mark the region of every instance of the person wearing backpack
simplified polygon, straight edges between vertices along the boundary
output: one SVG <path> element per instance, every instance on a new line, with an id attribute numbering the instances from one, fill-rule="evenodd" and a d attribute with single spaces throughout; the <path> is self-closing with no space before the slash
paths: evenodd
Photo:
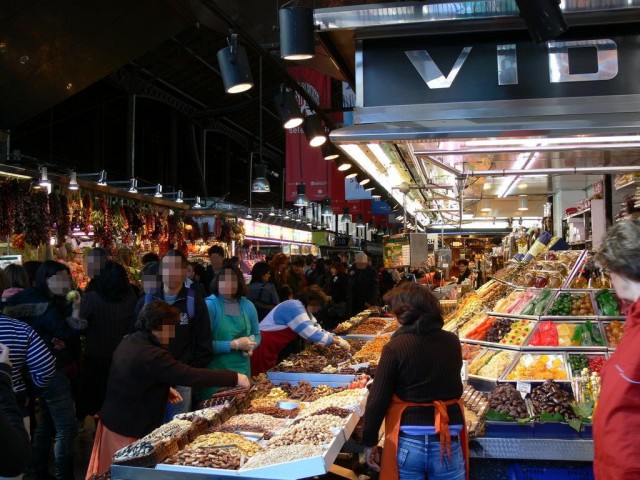
<path id="1" fill-rule="evenodd" d="M 155 293 L 148 293 L 139 299 L 133 319 L 137 320 L 140 311 L 144 305 L 155 299 L 160 299 L 180 310 L 180 320 L 175 329 L 175 337 L 170 341 L 168 349 L 176 359 L 193 367 L 206 368 L 213 358 L 212 334 L 208 311 L 202 295 L 197 289 L 184 287 L 184 282 L 187 272 L 188 261 L 183 253 L 174 249 L 167 252 L 163 257 L 160 264 L 160 268 L 162 280 L 162 289 Z M 191 387 L 176 385 L 175 389 L 179 392 L 183 400 L 176 404 L 167 406 L 166 419 L 171 420 L 175 414 L 189 412 L 192 405 L 192 392 Z"/>

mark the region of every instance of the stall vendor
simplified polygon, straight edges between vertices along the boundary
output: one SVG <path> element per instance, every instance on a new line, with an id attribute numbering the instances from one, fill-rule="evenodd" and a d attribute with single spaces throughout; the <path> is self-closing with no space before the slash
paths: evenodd
<path id="1" fill-rule="evenodd" d="M 251 372 L 253 376 L 263 373 L 272 368 L 277 364 L 279 353 L 291 342 L 299 336 L 311 342 L 326 346 L 335 344 L 348 351 L 351 347 L 345 340 L 322 329 L 312 316 L 324 307 L 328 299 L 320 287 L 313 285 L 304 289 L 297 300 L 288 300 L 281 303 L 271 310 L 264 320 L 260 323 L 261 343 L 255 350 L 251 359 Z"/>

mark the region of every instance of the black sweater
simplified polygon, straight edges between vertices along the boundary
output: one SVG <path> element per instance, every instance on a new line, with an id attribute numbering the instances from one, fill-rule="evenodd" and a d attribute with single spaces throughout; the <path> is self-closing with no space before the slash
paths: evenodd
<path id="1" fill-rule="evenodd" d="M 454 334 L 441 330 L 431 331 L 424 335 L 408 332 L 408 327 L 402 327 L 394 335 L 390 342 L 384 347 L 367 402 L 364 423 L 363 444 L 369 447 L 378 444 L 378 433 L 393 394 L 405 401 L 424 403 L 440 400 L 460 399 L 463 391 L 461 377 L 462 359 L 460 341 Z M 402 416 L 402 425 L 434 425 L 434 407 L 408 407 Z M 463 423 L 462 413 L 457 405 L 448 406 L 449 420 L 450 425 Z"/>
<path id="2" fill-rule="evenodd" d="M 8 364 L 0 364 L 0 453 L 0 477 L 12 477 L 17 476 L 25 472 L 29 464 L 31 453 L 29 437 L 24 427 L 22 416 L 12 389 L 11 368 Z"/>
<path id="3" fill-rule="evenodd" d="M 156 337 L 150 332 L 139 331 L 125 337 L 115 350 L 109 377 L 106 398 L 100 414 L 101 420 L 108 429 L 121 435 L 136 438 L 140 438 L 149 433 L 162 424 L 170 385 L 181 385 L 199 388 L 208 387 L 229 387 L 237 385 L 237 373 L 229 370 L 211 370 L 192 367 L 175 359 L 170 352 L 160 345 Z"/>

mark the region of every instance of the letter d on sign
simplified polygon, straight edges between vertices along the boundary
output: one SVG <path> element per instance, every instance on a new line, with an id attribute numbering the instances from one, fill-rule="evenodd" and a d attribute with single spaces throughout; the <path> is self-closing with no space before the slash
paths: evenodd
<path id="1" fill-rule="evenodd" d="M 549 55 L 549 74 L 551 83 L 575 82 L 590 81 L 600 81 L 613 79 L 618 74 L 618 64 L 617 45 L 613 40 L 607 39 L 599 40 L 571 41 L 551 41 L 547 43 Z M 591 48 L 596 50 L 598 71 L 591 73 L 587 73 L 571 74 L 569 66 L 569 50 L 577 48 Z"/>

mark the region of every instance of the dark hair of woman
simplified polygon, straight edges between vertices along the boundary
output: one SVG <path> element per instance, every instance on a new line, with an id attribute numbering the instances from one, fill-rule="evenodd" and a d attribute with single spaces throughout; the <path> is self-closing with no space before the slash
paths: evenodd
<path id="1" fill-rule="evenodd" d="M 10 264 L 5 267 L 4 272 L 7 278 L 9 288 L 29 288 L 29 279 L 25 270 L 22 265 L 14 264 Z"/>
<path id="2" fill-rule="evenodd" d="M 9 282 L 8 277 L 4 270 L 0 269 L 0 291 L 4 291 L 5 289 L 9 288 Z"/>
<path id="3" fill-rule="evenodd" d="M 130 289 L 128 278 L 125 269 L 119 263 L 107 259 L 100 275 L 96 277 L 96 285 L 95 290 L 104 300 L 116 302 L 121 300 L 126 296 Z"/>
<path id="4" fill-rule="evenodd" d="M 171 249 L 166 252 L 162 258 L 173 257 L 178 257 L 182 260 L 182 264 L 186 267 L 188 263 L 188 259 L 182 251 L 175 249 Z"/>
<path id="5" fill-rule="evenodd" d="M 251 272 L 251 283 L 260 283 L 263 281 L 262 278 L 265 274 L 271 271 L 270 266 L 265 262 L 257 262 L 254 266 Z"/>
<path id="6" fill-rule="evenodd" d="M 383 301 L 388 305 L 391 312 L 397 319 L 400 324 L 404 326 L 413 326 L 418 334 L 424 334 L 430 331 L 441 329 L 444 324 L 443 318 L 439 301 L 427 288 L 413 282 L 407 282 L 399 285 L 385 294 Z"/>
<path id="7" fill-rule="evenodd" d="M 293 294 L 293 292 L 290 286 L 286 284 L 282 285 L 278 288 L 278 297 L 282 302 L 291 298 Z"/>
<path id="8" fill-rule="evenodd" d="M 143 266 L 140 272 L 142 279 L 146 276 L 156 276 L 160 275 L 160 263 L 158 262 L 149 262 Z"/>
<path id="9" fill-rule="evenodd" d="M 315 285 L 311 285 L 303 289 L 298 298 L 302 303 L 305 307 L 310 306 L 315 306 L 324 307 L 328 302 L 328 297 L 319 286 Z"/>
<path id="10" fill-rule="evenodd" d="M 315 261 L 316 265 L 315 270 L 316 275 L 324 275 L 326 272 L 326 268 L 325 261 L 323 258 L 319 258 Z"/>
<path id="11" fill-rule="evenodd" d="M 163 325 L 178 325 L 180 318 L 180 311 L 176 308 L 161 300 L 155 299 L 144 305 L 139 314 L 136 323 L 136 329 L 150 332 L 158 329 Z"/>
<path id="12" fill-rule="evenodd" d="M 48 287 L 47 280 L 59 272 L 66 271 L 70 278 L 71 276 L 70 269 L 64 264 L 51 260 L 47 260 L 41 264 L 36 274 L 34 286 L 43 293 L 49 296 L 54 296 Z"/>
<path id="13" fill-rule="evenodd" d="M 463 265 L 467 266 L 469 265 L 469 261 L 465 259 L 461 259 L 457 261 L 457 265 Z"/>
<path id="14" fill-rule="evenodd" d="M 336 275 L 342 273 L 346 273 L 346 270 L 344 264 L 343 265 L 342 261 L 335 261 L 331 264 L 331 268 L 335 269 L 336 271 Z"/>
<path id="15" fill-rule="evenodd" d="M 35 283 L 37 272 L 42 263 L 43 262 L 37 261 L 28 261 L 23 264 L 23 268 L 24 268 L 29 280 L 29 286 L 35 286 Z"/>
<path id="16" fill-rule="evenodd" d="M 211 283 L 211 293 L 217 295 L 219 294 L 219 286 L 220 278 L 225 275 L 231 274 L 235 275 L 237 282 L 237 288 L 236 293 L 231 296 L 235 299 L 238 300 L 247 294 L 247 286 L 243 275 L 239 268 L 232 265 L 228 259 L 223 262 L 222 271 L 217 275 L 216 275 Z"/>
<path id="17" fill-rule="evenodd" d="M 193 269 L 194 273 L 194 280 L 198 281 L 202 281 L 206 273 L 205 267 L 201 264 L 197 262 L 191 262 L 191 265 Z"/>

